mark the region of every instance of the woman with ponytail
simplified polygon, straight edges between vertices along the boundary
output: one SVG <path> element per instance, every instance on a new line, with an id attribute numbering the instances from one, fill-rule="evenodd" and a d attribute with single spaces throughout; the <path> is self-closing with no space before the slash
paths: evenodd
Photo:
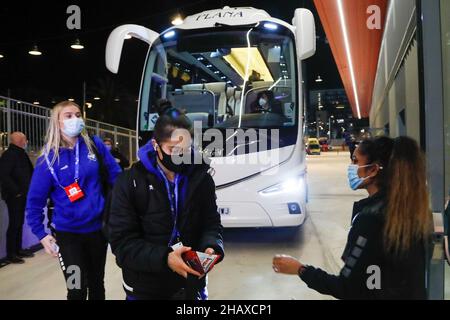
<path id="1" fill-rule="evenodd" d="M 330 295 L 340 299 L 426 299 L 425 281 L 426 247 L 431 235 L 432 216 L 429 207 L 429 195 L 427 190 L 425 161 L 423 154 L 414 140 L 406 137 L 401 137 L 394 140 L 386 137 L 363 141 L 356 150 L 348 170 L 349 185 L 353 190 L 366 189 L 369 195 L 367 199 L 355 203 L 353 213 L 352 225 L 342 259 L 345 265 L 338 276 L 329 274 L 317 268 L 303 264 L 293 257 L 281 255 L 274 257 L 273 262 L 274 271 L 282 274 L 297 275 L 311 288 L 323 294 Z"/>

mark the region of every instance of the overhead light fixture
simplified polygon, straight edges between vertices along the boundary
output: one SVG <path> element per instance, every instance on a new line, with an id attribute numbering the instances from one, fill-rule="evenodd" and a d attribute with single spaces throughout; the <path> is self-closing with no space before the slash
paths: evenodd
<path id="1" fill-rule="evenodd" d="M 121 99 L 118 98 L 114 99 L 115 102 L 119 102 L 120 100 Z"/>
<path id="2" fill-rule="evenodd" d="M 35 105 L 39 105 L 41 103 L 37 101 L 36 101 L 32 103 Z"/>
<path id="3" fill-rule="evenodd" d="M 94 97 L 94 100 L 99 101 L 97 100 L 101 100 L 101 98 L 99 97 Z"/>
<path id="4" fill-rule="evenodd" d="M 268 23 L 268 22 L 264 24 L 264 28 L 268 29 L 269 30 L 273 30 L 273 31 L 278 29 L 278 25 L 274 23 Z"/>
<path id="5" fill-rule="evenodd" d="M 93 104 L 88 102 L 87 101 L 86 106 L 89 110 L 90 109 L 93 107 Z"/>
<path id="6" fill-rule="evenodd" d="M 80 50 L 84 49 L 84 45 L 82 45 L 79 39 L 76 39 L 74 43 L 71 46 L 71 48 L 76 50 Z"/>
<path id="7" fill-rule="evenodd" d="M 323 78 L 322 80 L 321 76 L 317 76 L 319 77 L 315 80 L 318 84 L 319 83 L 323 82 Z"/>
<path id="8" fill-rule="evenodd" d="M 36 45 L 28 52 L 30 55 L 37 56 L 41 56 L 42 54 L 41 50 L 40 52 L 37 45 Z"/>
<path id="9" fill-rule="evenodd" d="M 68 101 L 72 102 L 76 101 L 72 98 L 69 98 Z"/>
<path id="10" fill-rule="evenodd" d="M 344 38 L 344 44 L 350 72 L 351 80 L 353 87 L 353 89 L 356 105 L 358 117 L 360 119 L 362 118 L 361 114 L 361 110 L 360 106 L 356 79 L 354 70 L 353 61 L 351 53 L 347 27 L 346 24 L 346 20 L 343 8 L 342 0 L 337 0 L 338 10 L 340 21 L 341 26 Z"/>
<path id="11" fill-rule="evenodd" d="M 0 59 L 3 59 L 4 57 L 4 55 L 2 54 L 0 54 Z"/>
<path id="12" fill-rule="evenodd" d="M 177 26 L 183 24 L 184 20 L 181 16 L 182 15 L 177 15 L 177 16 L 173 18 L 171 22 L 173 24 L 171 25 Z"/>

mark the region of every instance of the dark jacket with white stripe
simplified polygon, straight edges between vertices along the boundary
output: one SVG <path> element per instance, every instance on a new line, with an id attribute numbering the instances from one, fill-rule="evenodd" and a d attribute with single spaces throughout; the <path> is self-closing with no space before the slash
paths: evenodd
<path id="1" fill-rule="evenodd" d="M 328 274 L 322 270 L 309 266 L 302 273 L 301 278 L 309 287 L 323 294 L 333 296 L 339 299 L 363 300 L 426 299 L 425 280 L 426 256 L 425 244 L 421 242 L 416 243 L 409 252 L 405 253 L 402 257 L 397 257 L 385 252 L 383 241 L 383 232 L 385 220 L 385 198 L 382 193 L 355 203 L 352 226 L 342 258 L 345 265 L 338 276 Z"/>
<path id="2" fill-rule="evenodd" d="M 140 298 L 153 297 L 167 299 L 186 286 L 186 280 L 170 270 L 167 264 L 168 254 L 172 251 L 168 246 L 174 225 L 166 188 L 160 173 L 156 167 L 156 152 L 150 143 L 139 151 L 141 161 L 134 165 L 129 171 L 125 171 L 117 180 L 113 190 L 109 221 L 109 240 L 118 264 L 122 269 L 125 290 L 131 295 Z M 181 208 L 177 222 L 183 245 L 197 251 L 203 252 L 208 248 L 213 248 L 217 254 L 224 255 L 221 219 L 217 210 L 214 181 L 208 172 L 209 166 L 205 164 L 192 166 L 191 170 L 181 178 L 180 194 Z M 204 277 L 200 282 L 192 284 L 200 289 L 206 286 Z"/>

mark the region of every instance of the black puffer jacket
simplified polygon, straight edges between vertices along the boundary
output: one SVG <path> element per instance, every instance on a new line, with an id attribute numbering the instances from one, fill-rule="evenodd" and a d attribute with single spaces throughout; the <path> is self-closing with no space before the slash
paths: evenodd
<path id="1" fill-rule="evenodd" d="M 339 276 L 331 275 L 320 269 L 308 266 L 301 276 L 302 280 L 311 288 L 323 294 L 334 296 L 339 299 L 390 300 L 426 299 L 425 280 L 426 256 L 426 244 L 418 241 L 409 251 L 401 256 L 396 256 L 386 252 L 384 248 L 383 235 L 385 220 L 385 198 L 383 194 L 379 194 L 355 204 L 354 219 L 348 238 L 347 244 L 342 258 L 345 264 Z"/>
<path id="2" fill-rule="evenodd" d="M 154 149 L 148 145 L 140 151 L 141 162 L 134 165 L 130 170 L 123 173 L 117 180 L 113 190 L 110 215 L 108 224 L 109 228 L 109 239 L 118 264 L 122 268 L 123 274 L 124 286 L 127 292 L 136 297 L 158 297 L 165 298 L 170 297 L 181 289 L 186 287 L 186 280 L 170 270 L 167 264 L 167 258 L 170 250 L 168 246 L 173 228 L 173 222 L 166 188 L 156 168 L 156 161 Z M 209 166 L 205 165 L 194 166 L 192 171 L 187 174 L 181 187 L 184 191 L 183 208 L 178 219 L 178 223 L 182 244 L 195 250 L 203 252 L 208 248 L 212 248 L 219 254 L 224 255 L 221 220 L 217 210 L 214 181 L 208 173 Z M 190 284 L 200 288 L 205 287 L 205 278 Z"/>

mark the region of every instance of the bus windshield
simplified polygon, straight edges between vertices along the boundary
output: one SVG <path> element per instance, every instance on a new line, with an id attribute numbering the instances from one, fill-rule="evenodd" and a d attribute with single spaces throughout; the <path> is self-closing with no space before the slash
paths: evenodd
<path id="1" fill-rule="evenodd" d="M 153 45 L 149 53 L 145 71 L 140 103 L 139 128 L 141 132 L 152 131 L 157 118 L 156 105 L 160 99 L 167 99 L 175 107 L 185 112 L 192 121 L 202 125 L 202 129 L 219 128 L 289 129 L 296 137 L 299 116 L 295 46 L 292 32 L 279 24 L 277 30 L 270 30 L 259 25 L 235 28 L 223 26 L 212 29 L 185 30 L 173 29 L 163 34 Z"/>

